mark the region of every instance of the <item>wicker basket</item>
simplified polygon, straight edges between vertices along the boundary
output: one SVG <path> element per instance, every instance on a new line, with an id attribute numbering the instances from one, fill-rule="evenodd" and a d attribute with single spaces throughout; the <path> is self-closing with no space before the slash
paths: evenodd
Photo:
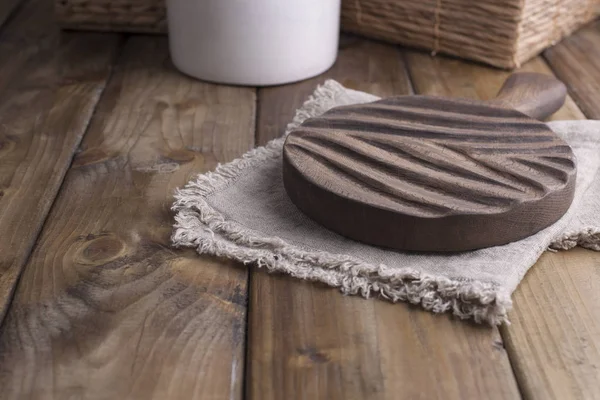
<path id="1" fill-rule="evenodd" d="M 342 24 L 345 30 L 392 42 L 431 50 L 434 54 L 438 52 L 478 61 L 502 68 L 513 68 L 528 60 L 590 20 L 594 19 L 600 12 L 600 0 L 423 0 L 419 1 L 401 0 L 350 0 L 343 3 Z"/>
<path id="2" fill-rule="evenodd" d="M 55 9 L 59 22 L 63 28 L 72 29 L 137 32 L 152 33 L 166 33 L 166 15 L 165 0 L 55 0 Z"/>
<path id="3" fill-rule="evenodd" d="M 342 28 L 346 31 L 405 45 L 416 47 L 478 61 L 502 68 L 515 68 L 582 25 L 598 16 L 600 12 L 600 0 L 371 0 L 344 0 L 342 8 Z M 64 28 L 81 29 L 148 32 L 164 32 L 166 28 L 164 0 L 56 0 L 58 18 Z"/>

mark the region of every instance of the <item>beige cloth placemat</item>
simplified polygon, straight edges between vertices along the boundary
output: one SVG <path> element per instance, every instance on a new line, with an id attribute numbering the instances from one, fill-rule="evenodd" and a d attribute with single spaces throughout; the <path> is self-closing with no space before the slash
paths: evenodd
<path id="1" fill-rule="evenodd" d="M 560 121 L 549 123 L 550 127 L 571 145 L 577 158 L 578 172 L 575 199 L 567 214 L 555 224 L 528 238 L 507 245 L 450 255 L 408 253 L 386 250 L 362 244 L 342 237 L 322 227 L 303 215 L 288 199 L 282 184 L 281 155 L 284 138 L 277 139 L 263 147 L 252 150 L 239 159 L 218 167 L 216 171 L 201 175 L 177 192 L 174 206 L 176 222 L 172 240 L 175 247 L 195 247 L 199 253 L 226 257 L 270 270 L 289 274 L 297 278 L 321 282 L 341 289 L 345 294 L 359 294 L 367 298 L 375 294 L 392 301 L 407 301 L 434 312 L 451 312 L 461 318 L 496 324 L 507 322 L 507 312 L 511 306 L 511 295 L 527 271 L 547 248 L 568 249 L 578 245 L 600 251 L 600 121 Z M 370 102 L 379 99 L 374 96 L 345 88 L 331 79 L 318 89 L 298 112 L 285 133 L 309 117 L 319 115 L 334 106 Z"/>

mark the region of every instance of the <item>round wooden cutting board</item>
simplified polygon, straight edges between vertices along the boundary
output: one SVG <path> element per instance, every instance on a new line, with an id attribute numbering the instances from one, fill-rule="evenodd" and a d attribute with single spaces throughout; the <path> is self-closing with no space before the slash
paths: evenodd
<path id="1" fill-rule="evenodd" d="M 419 96 L 405 96 L 386 99 L 372 103 L 334 108 L 319 117 L 308 119 L 288 136 L 284 147 L 283 164 L 284 185 L 291 200 L 308 216 L 335 232 L 364 243 L 402 250 L 429 251 L 464 251 L 505 244 L 533 234 L 555 222 L 566 212 L 573 199 L 576 176 L 575 158 L 571 148 L 542 122 L 533 118 L 545 118 L 563 105 L 566 93 L 564 85 L 552 78 L 537 74 L 514 74 L 505 84 L 496 100 L 487 102 Z"/>

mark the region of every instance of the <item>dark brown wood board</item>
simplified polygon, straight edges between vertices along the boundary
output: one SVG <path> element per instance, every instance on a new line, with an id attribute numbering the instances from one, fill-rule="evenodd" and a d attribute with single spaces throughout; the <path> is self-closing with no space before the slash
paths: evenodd
<path id="1" fill-rule="evenodd" d="M 271 399 L 292 398 L 329 399 L 405 399 L 426 398 L 455 399 L 476 398 L 484 392 L 489 399 L 516 399 L 519 394 L 508 359 L 497 330 L 440 317 L 409 306 L 343 296 L 336 290 L 282 276 L 266 274 L 262 271 L 251 271 L 247 375 L 247 391 L 250 398 Z M 385 96 L 411 93 L 411 87 L 406 71 L 402 53 L 395 47 L 345 36 L 338 61 L 330 72 L 312 80 L 288 86 L 259 89 L 258 131 L 259 145 L 280 135 L 295 111 L 318 84 L 331 77 L 348 87 Z"/>
<path id="2" fill-rule="evenodd" d="M 19 13 L 0 32 L 0 322 L 4 316 L 18 278 L 50 208 L 107 81 L 120 44 L 120 36 L 112 34 L 61 35 L 48 16 L 53 10 L 49 2 L 33 0 L 24 5 Z"/>
<path id="3" fill-rule="evenodd" d="M 558 78 L 562 80 L 568 85 L 570 94 L 589 119 L 600 119 L 600 100 L 597 96 L 600 92 L 600 20 L 597 20 L 545 51 L 544 55 Z"/>
<path id="4" fill-rule="evenodd" d="M 8 318 L 0 328 L 0 398 L 164 399 L 239 398 L 246 386 L 249 398 L 287 398 L 462 399 L 467 398 L 598 399 L 600 318 L 597 253 L 580 249 L 544 255 L 515 291 L 511 325 L 496 329 L 476 326 L 405 305 L 341 296 L 336 290 L 282 276 L 251 272 L 250 346 L 243 350 L 245 271 L 234 264 L 211 258 L 198 259 L 194 252 L 168 249 L 170 192 L 198 173 L 242 154 L 252 145 L 254 90 L 201 84 L 180 76 L 169 66 L 165 40 L 136 36 L 122 54 L 109 90 L 101 94 L 121 44 L 118 35 L 71 32 L 61 35 L 54 28 L 50 1 L 34 0 L 21 6 L 0 31 L 0 186 L 0 247 L 2 251 L 0 279 L 15 282 L 14 265 L 28 256 L 92 113 L 96 115 L 31 257 Z M 286 86 L 260 89 L 257 138 L 260 143 L 279 135 L 299 105 L 325 77 L 333 77 L 346 86 L 386 96 L 411 92 L 405 66 L 409 67 L 416 93 L 491 100 L 510 73 L 461 61 L 419 53 L 345 36 L 338 64 L 324 76 Z M 598 118 L 597 21 L 544 54 L 588 116 Z M 570 98 L 552 119 L 585 118 Z M 552 73 L 540 57 L 523 66 L 524 71 Z M 244 351 L 248 352 L 247 370 L 243 371 Z"/>
<path id="5" fill-rule="evenodd" d="M 292 202 L 308 216 L 335 232 L 368 244 L 402 250 L 431 251 L 463 251 L 505 244 L 531 235 L 557 221 L 569 208 L 574 194 L 576 175 L 574 155 L 570 147 L 543 123 L 533 118 L 547 118 L 563 105 L 566 92 L 565 86 L 551 76 L 529 73 L 518 73 L 510 76 L 495 99 L 487 102 L 426 96 L 398 96 L 366 104 L 337 107 L 318 117 L 309 118 L 287 136 L 283 153 L 283 175 L 285 188 Z"/>
<path id="6" fill-rule="evenodd" d="M 591 281 L 597 275 L 598 259 L 597 254 L 588 250 L 576 249 L 556 254 L 545 254 L 528 273 L 513 295 L 514 309 L 508 314 L 512 324 L 501 328 L 502 336 L 524 398 L 538 399 L 593 398 L 597 395 L 597 366 L 600 362 L 596 349 L 600 347 L 598 329 L 598 324 L 589 322 L 599 320 L 597 296 L 591 295 L 594 289 Z M 424 54 L 411 52 L 408 56 L 408 64 L 416 91 L 434 95 L 451 95 L 485 99 L 495 96 L 495 88 L 508 76 L 508 72 L 493 70 L 480 66 L 443 58 L 432 58 Z M 585 119 L 584 115 L 569 96 L 564 107 L 551 118 L 556 120 L 575 119 Z M 524 71 L 547 73 L 553 72 L 539 56 L 522 67 Z M 569 81 L 565 79 L 565 84 L 570 87 Z"/>
<path id="7" fill-rule="evenodd" d="M 600 380 L 600 301 L 599 274 L 600 258 L 596 252 L 580 248 L 554 254 L 545 254 L 534 268 L 527 274 L 514 295 L 514 310 L 509 314 L 513 325 L 501 329 L 523 392 L 530 399 L 600 399 L 598 388 Z M 545 52 L 545 56 L 551 67 L 567 86 L 571 95 L 584 112 L 585 116 L 575 107 L 557 119 L 600 118 L 599 97 L 600 79 L 599 68 L 600 24 L 596 21 Z"/>
<path id="8" fill-rule="evenodd" d="M 498 70 L 473 63 L 469 63 L 456 59 L 441 57 L 433 57 L 421 52 L 406 52 L 407 64 L 413 85 L 417 94 L 447 97 L 456 97 L 489 101 L 495 98 L 499 89 L 510 75 L 511 71 Z M 563 107 L 554 113 L 548 120 L 585 119 L 584 115 L 570 96 L 567 96 Z M 536 57 L 521 67 L 517 72 L 533 72 L 549 75 L 554 74 L 542 57 Z"/>
<path id="9" fill-rule="evenodd" d="M 353 35 L 343 34 L 340 39 L 338 60 L 331 69 L 316 77 L 291 84 L 285 86 L 285 95 L 281 95 L 284 88 L 279 86 L 260 88 L 259 93 L 261 109 L 274 110 L 267 113 L 258 112 L 257 125 L 257 144 L 262 145 L 282 135 L 282 124 L 292 120 L 298 107 L 310 96 L 318 85 L 323 83 L 328 79 L 336 79 L 345 87 L 356 90 L 384 93 L 388 95 L 406 94 L 410 86 L 402 58 L 402 53 L 393 47 L 384 45 L 376 45 Z"/>
<path id="10" fill-rule="evenodd" d="M 254 144 L 255 89 L 203 84 L 179 73 L 170 65 L 166 38 L 142 36 L 129 38 L 88 130 L 18 285 L 13 303 L 0 333 L 0 384 L 3 400 L 22 399 L 241 399 L 243 380 L 247 270 L 231 262 L 198 256 L 193 250 L 175 252 L 169 248 L 173 221 L 170 209 L 173 191 L 202 171 L 214 169 L 218 163 L 234 159 L 250 149 Z"/>

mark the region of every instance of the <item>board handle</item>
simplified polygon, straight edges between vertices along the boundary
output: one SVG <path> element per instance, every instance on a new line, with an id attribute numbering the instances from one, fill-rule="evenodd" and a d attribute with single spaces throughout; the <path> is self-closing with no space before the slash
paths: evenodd
<path id="1" fill-rule="evenodd" d="M 566 98 L 567 90 L 564 84 L 556 78 L 546 75 L 537 73 L 519 72 L 511 75 L 505 82 L 495 99 L 490 102 L 508 108 L 513 108 L 533 118 L 540 120 L 544 120 L 553 114 L 563 106 Z"/>

